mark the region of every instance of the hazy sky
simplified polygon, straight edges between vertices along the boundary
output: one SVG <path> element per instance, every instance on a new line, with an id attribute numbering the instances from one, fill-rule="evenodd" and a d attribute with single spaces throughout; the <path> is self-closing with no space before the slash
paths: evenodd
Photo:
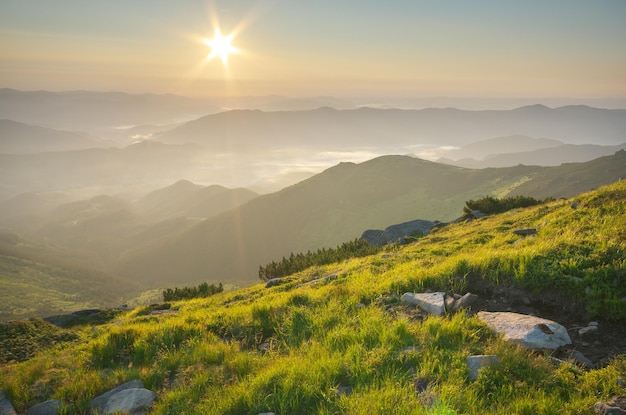
<path id="1" fill-rule="evenodd" d="M 80 89 L 162 93 L 167 92 L 201 96 L 281 94 L 285 95 L 512 97 L 626 98 L 626 0 L 387 0 L 230 0 L 226 1 L 170 0 L 0 0 L 0 86 L 21 89 L 75 90 Z M 223 35 L 234 34 L 232 44 L 240 53 L 229 56 L 227 68 L 219 58 L 205 61 L 211 50 L 202 40 L 212 37 L 218 23 Z"/>

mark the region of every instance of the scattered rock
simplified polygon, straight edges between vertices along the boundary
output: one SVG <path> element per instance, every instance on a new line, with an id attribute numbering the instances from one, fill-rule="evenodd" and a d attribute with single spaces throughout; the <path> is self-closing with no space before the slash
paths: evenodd
<path id="1" fill-rule="evenodd" d="M 90 405 L 91 403 L 92 412 L 102 414 L 104 411 L 105 406 L 108 400 L 115 394 L 124 390 L 131 389 L 143 388 L 144 386 L 142 381 L 138 380 L 134 380 L 125 383 L 91 400 Z"/>
<path id="2" fill-rule="evenodd" d="M 586 369 L 594 367 L 594 363 L 580 352 L 578 351 L 573 351 L 571 355 L 571 359 Z"/>
<path id="3" fill-rule="evenodd" d="M 350 396 L 352 393 L 353 388 L 350 386 L 340 386 L 336 389 L 335 393 L 337 398 L 341 397 L 342 396 Z"/>
<path id="4" fill-rule="evenodd" d="M 257 346 L 257 350 L 261 351 L 262 352 L 269 352 L 271 349 L 271 343 L 270 341 L 266 341 Z"/>
<path id="5" fill-rule="evenodd" d="M 62 403 L 58 400 L 49 400 L 38 404 L 28 409 L 27 414 L 30 415 L 58 415 L 59 411 L 62 407 Z"/>
<path id="6" fill-rule="evenodd" d="M 17 415 L 17 413 L 14 408 L 12 404 L 6 397 L 4 391 L 0 390 L 0 415 Z"/>
<path id="7" fill-rule="evenodd" d="M 568 363 L 563 360 L 559 359 L 553 356 L 549 356 L 549 359 L 552 364 L 556 367 L 558 367 L 564 364 L 566 364 Z"/>
<path id="8" fill-rule="evenodd" d="M 414 382 L 414 387 L 416 392 L 418 393 L 422 393 L 427 390 L 429 385 L 427 380 L 422 378 L 416 378 Z"/>
<path id="9" fill-rule="evenodd" d="M 168 309 L 164 310 L 154 310 L 150 312 L 150 315 L 163 315 L 176 314 L 178 313 L 178 309 Z"/>
<path id="10" fill-rule="evenodd" d="M 127 413 L 131 415 L 144 415 L 156 399 L 156 394 L 148 389 L 142 388 L 131 388 L 120 391 L 114 394 L 107 400 L 101 413 L 101 415 L 123 413 Z"/>
<path id="11" fill-rule="evenodd" d="M 460 298 L 456 300 L 452 309 L 452 311 L 458 311 L 459 309 L 466 308 L 470 307 L 473 304 L 478 300 L 478 295 L 474 294 L 468 292 Z"/>
<path id="12" fill-rule="evenodd" d="M 421 309 L 430 314 L 437 315 L 443 315 L 445 312 L 445 292 L 425 293 L 413 293 L 407 292 L 402 295 L 401 300 L 405 304 L 418 306 Z"/>
<path id="13" fill-rule="evenodd" d="M 434 227 L 443 224 L 438 221 L 417 220 L 406 222 L 390 226 L 381 231 L 381 230 L 365 230 L 360 238 L 375 246 L 382 246 L 389 243 L 399 242 L 400 243 L 405 243 L 406 238 L 415 235 L 427 235 Z"/>
<path id="14" fill-rule="evenodd" d="M 279 278 L 272 278 L 266 282 L 265 288 L 270 288 L 281 284 L 281 279 Z"/>
<path id="15" fill-rule="evenodd" d="M 584 327 L 578 330 L 578 334 L 582 336 L 594 331 L 598 330 L 598 326 L 597 325 L 591 326 L 593 325 L 588 325 L 590 326 Z"/>
<path id="16" fill-rule="evenodd" d="M 614 397 L 607 403 L 598 402 L 594 405 L 594 409 L 596 413 L 606 415 L 626 415 L 626 395 L 622 395 Z"/>
<path id="17" fill-rule="evenodd" d="M 477 355 L 473 356 L 468 356 L 467 360 L 467 364 L 469 371 L 469 379 L 473 381 L 477 379 L 480 369 L 490 366 L 499 365 L 499 360 L 498 356 L 494 355 Z"/>
<path id="18" fill-rule="evenodd" d="M 575 209 L 579 207 L 579 202 L 575 201 L 571 203 L 570 206 L 573 209 Z"/>
<path id="19" fill-rule="evenodd" d="M 537 233 L 537 229 L 535 228 L 526 228 L 528 229 L 524 229 L 514 230 L 513 233 L 517 235 L 525 236 L 530 235 L 534 235 Z"/>
<path id="20" fill-rule="evenodd" d="M 298 288 L 316 284 L 319 283 L 327 283 L 331 281 L 335 280 L 339 277 L 337 273 L 334 273 L 327 276 L 309 281 L 308 282 L 297 285 L 296 288 Z"/>
<path id="21" fill-rule="evenodd" d="M 532 350 L 545 349 L 554 350 L 562 346 L 568 345 L 572 343 L 566 329 L 561 325 L 553 321 L 537 317 L 510 312 L 489 312 L 481 311 L 476 315 L 480 320 L 487 324 L 490 328 L 498 333 L 503 335 L 504 339 L 515 343 Z"/>
<path id="22" fill-rule="evenodd" d="M 453 310 L 456 302 L 454 298 L 455 297 L 447 296 L 445 298 L 445 310 L 448 312 L 454 311 Z"/>

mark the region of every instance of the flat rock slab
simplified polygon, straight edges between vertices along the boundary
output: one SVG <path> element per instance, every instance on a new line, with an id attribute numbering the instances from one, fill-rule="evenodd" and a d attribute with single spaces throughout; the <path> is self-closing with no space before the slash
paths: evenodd
<path id="1" fill-rule="evenodd" d="M 477 314 L 478 318 L 485 323 L 493 330 L 498 333 L 503 335 L 504 339 L 520 345 L 528 349 L 535 350 L 546 349 L 553 350 L 572 343 L 567 331 L 562 325 L 550 320 L 532 316 L 510 312 L 486 312 L 482 311 Z"/>
<path id="2" fill-rule="evenodd" d="M 430 314 L 437 315 L 443 315 L 445 312 L 445 292 L 425 293 L 413 293 L 407 292 L 402 295 L 401 299 L 402 303 L 416 306 Z"/>

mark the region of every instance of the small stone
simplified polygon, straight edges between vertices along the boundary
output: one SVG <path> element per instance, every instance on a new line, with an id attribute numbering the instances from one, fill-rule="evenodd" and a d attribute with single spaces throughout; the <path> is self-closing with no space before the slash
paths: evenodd
<path id="1" fill-rule="evenodd" d="M 579 202 L 575 201 L 571 203 L 570 206 L 573 209 L 575 209 L 579 207 Z"/>
<path id="2" fill-rule="evenodd" d="M 592 321 L 588 323 L 588 326 L 596 326 L 596 327 L 600 324 L 596 321 Z"/>
<path id="3" fill-rule="evenodd" d="M 607 403 L 598 402 L 594 405 L 594 409 L 596 413 L 604 415 L 626 415 L 626 395 L 622 395 L 614 397 Z"/>
<path id="4" fill-rule="evenodd" d="M 103 415 L 121 413 L 129 413 L 133 414 L 138 413 L 145 413 L 152 405 L 156 398 L 156 394 L 148 389 L 142 388 L 131 388 L 119 392 L 113 395 L 107 400 L 102 413 Z"/>
<path id="5" fill-rule="evenodd" d="M 421 378 L 417 378 L 414 382 L 414 387 L 417 393 L 421 393 L 427 390 L 428 386 L 428 381 L 425 379 Z"/>
<path id="6" fill-rule="evenodd" d="M 62 403 L 58 400 L 49 400 L 38 404 L 28 409 L 27 414 L 30 415 L 58 415 L 59 411 L 62 407 Z"/>
<path id="7" fill-rule="evenodd" d="M 115 394 L 124 390 L 136 388 L 143 388 L 144 386 L 142 380 L 132 380 L 121 385 L 91 400 L 90 405 L 91 403 L 92 412 L 104 413 L 104 408 L 110 398 Z"/>
<path id="8" fill-rule="evenodd" d="M 402 355 L 408 353 L 415 352 L 419 352 L 420 350 L 419 346 L 408 346 L 404 348 L 398 353 L 398 355 Z"/>
<path id="9" fill-rule="evenodd" d="M 575 351 L 571 354 L 571 358 L 576 362 L 583 366 L 585 368 L 592 368 L 594 365 L 592 361 L 590 360 L 580 352 L 579 351 Z"/>
<path id="10" fill-rule="evenodd" d="M 14 408 L 11 402 L 6 397 L 4 391 L 0 390 L 0 414 L 3 415 L 17 415 L 17 413 Z"/>
<path id="11" fill-rule="evenodd" d="M 598 330 L 598 326 L 588 326 L 578 330 L 578 334 L 582 336 L 594 331 Z"/>
<path id="12" fill-rule="evenodd" d="M 474 356 L 469 356 L 467 359 L 467 365 L 469 369 L 469 379 L 473 381 L 477 379 L 480 369 L 490 366 L 499 365 L 499 359 L 497 355 L 476 355 Z"/>
<path id="13" fill-rule="evenodd" d="M 534 235 L 537 233 L 537 229 L 535 228 L 526 228 L 528 229 L 524 229 L 514 230 L 513 233 L 517 235 L 525 236 L 530 235 Z"/>
<path id="14" fill-rule="evenodd" d="M 269 352 L 271 349 L 271 343 L 268 341 L 264 342 L 257 346 L 257 349 L 262 352 Z"/>
<path id="15" fill-rule="evenodd" d="M 454 310 L 455 301 L 454 297 L 448 296 L 446 296 L 445 299 L 445 310 L 448 312 L 450 312 Z"/>
<path id="16" fill-rule="evenodd" d="M 455 310 L 453 311 L 456 311 L 462 308 L 468 308 L 478 300 L 478 295 L 474 294 L 468 292 L 459 299 L 455 304 Z"/>
<path id="17" fill-rule="evenodd" d="M 336 389 L 336 397 L 338 398 L 342 396 L 348 396 L 352 394 L 352 387 L 350 386 L 341 386 Z"/>
<path id="18" fill-rule="evenodd" d="M 281 279 L 279 278 L 272 278 L 266 282 L 265 288 L 270 288 L 281 284 Z"/>
<path id="19" fill-rule="evenodd" d="M 430 314 L 439 315 L 443 315 L 445 312 L 445 292 L 423 293 L 412 293 L 408 292 L 403 294 L 401 298 L 402 303 L 416 306 Z"/>
<path id="20" fill-rule="evenodd" d="M 523 304 L 527 306 L 531 304 L 532 303 L 530 299 L 527 297 L 522 297 L 521 300 Z"/>
<path id="21" fill-rule="evenodd" d="M 556 367 L 558 367 L 562 365 L 568 363 L 566 362 L 553 356 L 549 356 L 549 359 L 552 364 Z"/>

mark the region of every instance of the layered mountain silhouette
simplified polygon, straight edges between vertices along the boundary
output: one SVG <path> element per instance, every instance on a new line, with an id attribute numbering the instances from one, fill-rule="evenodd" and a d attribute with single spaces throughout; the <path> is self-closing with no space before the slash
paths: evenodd
<path id="1" fill-rule="evenodd" d="M 440 158 L 438 162 L 469 168 L 503 167 L 521 164 L 528 165 L 555 166 L 565 163 L 590 161 L 596 158 L 613 154 L 622 149 L 626 149 L 626 143 L 614 146 L 589 144 L 565 144 L 557 140 L 547 139 L 536 139 L 529 137 L 516 135 L 507 137 L 502 137 L 475 142 L 457 149 L 445 152 L 446 157 Z"/>
<path id="2" fill-rule="evenodd" d="M 111 144 L 101 140 L 96 139 L 84 133 L 77 133 L 68 131 L 64 131 L 30 125 L 5 119 L 0 119 L 0 153 L 18 154 L 76 150 L 98 147 L 110 146 Z"/>
<path id="3" fill-rule="evenodd" d="M 599 109 L 582 106 L 569 106 L 551 109 L 540 104 L 512 110 L 466 111 L 455 109 L 438 109 L 408 110 L 363 108 L 352 110 L 337 110 L 326 107 L 311 111 L 268 112 L 244 110 L 230 111 L 206 116 L 187 123 L 160 136 L 160 140 L 170 143 L 200 143 L 212 149 L 222 151 L 256 151 L 269 148 L 282 148 L 286 146 L 313 146 L 323 144 L 332 150 L 342 146 L 354 148 L 385 145 L 389 147 L 403 147 L 428 144 L 433 145 L 463 145 L 490 137 L 498 137 L 512 135 L 526 135 L 532 137 L 548 137 L 571 144 L 590 143 L 612 145 L 624 142 L 626 131 L 626 110 L 613 110 Z"/>
<path id="4" fill-rule="evenodd" d="M 137 206 L 140 213 L 152 219 L 159 220 L 183 216 L 204 218 L 213 216 L 245 203 L 259 195 L 248 189 L 241 188 L 231 189 L 218 185 L 204 186 L 198 185 L 186 180 L 181 180 L 170 186 L 154 191 L 138 200 Z"/>

